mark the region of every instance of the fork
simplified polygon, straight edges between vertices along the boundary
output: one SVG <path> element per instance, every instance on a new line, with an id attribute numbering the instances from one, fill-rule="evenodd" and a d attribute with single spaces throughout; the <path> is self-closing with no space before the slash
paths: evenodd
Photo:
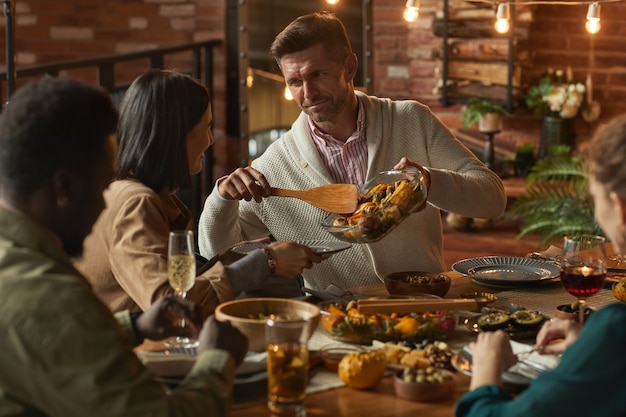
<path id="1" fill-rule="evenodd" d="M 535 345 L 530 350 L 522 352 L 517 353 L 516 355 L 517 357 L 520 362 L 528 358 L 533 352 L 537 352 L 538 351 L 538 347 L 539 346 Z"/>

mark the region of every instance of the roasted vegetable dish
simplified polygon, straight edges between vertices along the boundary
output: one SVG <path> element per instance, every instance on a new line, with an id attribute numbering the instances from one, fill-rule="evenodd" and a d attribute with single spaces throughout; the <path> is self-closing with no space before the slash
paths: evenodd
<path id="1" fill-rule="evenodd" d="M 390 171 L 381 173 L 365 184 L 360 194 L 358 210 L 349 215 L 331 215 L 324 224 L 328 231 L 340 239 L 351 242 L 373 242 L 382 238 L 408 215 L 418 209 L 426 201 L 427 193 L 422 174 L 418 169 L 401 171 Z"/>
<path id="2" fill-rule="evenodd" d="M 521 331 L 538 330 L 547 318 L 540 312 L 522 309 L 513 312 L 495 311 L 479 316 L 477 322 L 479 329 L 485 331 L 492 331 L 502 329 L 509 331 Z"/>
<path id="3" fill-rule="evenodd" d="M 412 313 L 403 315 L 391 314 L 382 314 L 364 315 L 359 312 L 356 300 L 342 301 L 328 301 L 320 304 L 321 312 L 321 326 L 332 338 L 345 342 L 371 345 L 373 339 L 384 342 L 391 341 L 395 342 L 404 341 L 415 343 L 420 343 L 425 340 L 438 340 L 445 339 L 454 330 L 456 322 L 454 316 L 445 312 Z"/>

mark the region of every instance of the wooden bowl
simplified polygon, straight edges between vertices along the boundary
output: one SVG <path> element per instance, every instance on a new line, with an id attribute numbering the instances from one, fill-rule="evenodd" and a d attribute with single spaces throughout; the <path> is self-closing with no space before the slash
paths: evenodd
<path id="1" fill-rule="evenodd" d="M 564 304 L 556 307 L 555 310 L 555 317 L 561 319 L 579 321 L 579 313 L 578 309 L 572 310 L 572 304 Z M 589 307 L 587 307 L 585 311 L 584 320 L 586 321 L 594 310 Z"/>
<path id="2" fill-rule="evenodd" d="M 450 277 L 441 273 L 437 273 L 417 271 L 404 271 L 400 272 L 396 272 L 385 275 L 384 281 L 387 291 L 392 295 L 407 295 L 432 294 L 440 297 L 444 297 L 450 289 L 451 283 Z"/>
<path id="3" fill-rule="evenodd" d="M 436 370 L 444 375 L 448 378 L 443 382 L 408 382 L 404 380 L 403 375 L 404 371 L 397 372 L 394 377 L 394 389 L 397 396 L 407 400 L 419 402 L 438 402 L 445 401 L 453 397 L 456 390 L 456 381 L 453 373 L 447 370 L 441 369 Z"/>
<path id="4" fill-rule="evenodd" d="M 262 352 L 266 350 L 265 335 L 265 318 L 271 315 L 287 316 L 294 319 L 299 318 L 312 321 L 309 331 L 309 338 L 318 326 L 320 318 L 320 309 L 316 305 L 303 301 L 280 298 L 249 298 L 230 301 L 219 305 L 215 311 L 216 320 L 228 321 L 248 337 L 249 345 L 249 351 Z"/>

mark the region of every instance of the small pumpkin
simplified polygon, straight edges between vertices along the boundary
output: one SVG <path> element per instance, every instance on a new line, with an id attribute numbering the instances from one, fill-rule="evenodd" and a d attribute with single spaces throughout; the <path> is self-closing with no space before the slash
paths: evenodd
<path id="1" fill-rule="evenodd" d="M 623 302 L 626 302 L 626 277 L 623 277 L 617 282 L 613 284 L 612 288 L 612 292 L 616 299 Z"/>
<path id="2" fill-rule="evenodd" d="M 347 386 L 357 389 L 368 389 L 374 387 L 383 378 L 386 365 L 385 359 L 383 354 L 377 351 L 360 351 L 347 354 L 341 360 L 338 367 L 338 373 L 339 377 Z"/>

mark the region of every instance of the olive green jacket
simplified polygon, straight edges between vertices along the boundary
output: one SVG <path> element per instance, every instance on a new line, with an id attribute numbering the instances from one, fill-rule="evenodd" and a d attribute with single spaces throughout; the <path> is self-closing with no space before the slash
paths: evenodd
<path id="1" fill-rule="evenodd" d="M 39 416 L 43 415 L 64 417 L 129 416 L 225 416 L 228 412 L 235 369 L 234 362 L 227 352 L 219 350 L 206 351 L 199 356 L 196 364 L 179 387 L 171 391 L 156 381 L 131 350 L 136 342 L 128 312 L 119 313 L 115 318 L 94 295 L 88 283 L 76 270 L 53 235 L 19 214 L 0 207 L 0 416 Z"/>

